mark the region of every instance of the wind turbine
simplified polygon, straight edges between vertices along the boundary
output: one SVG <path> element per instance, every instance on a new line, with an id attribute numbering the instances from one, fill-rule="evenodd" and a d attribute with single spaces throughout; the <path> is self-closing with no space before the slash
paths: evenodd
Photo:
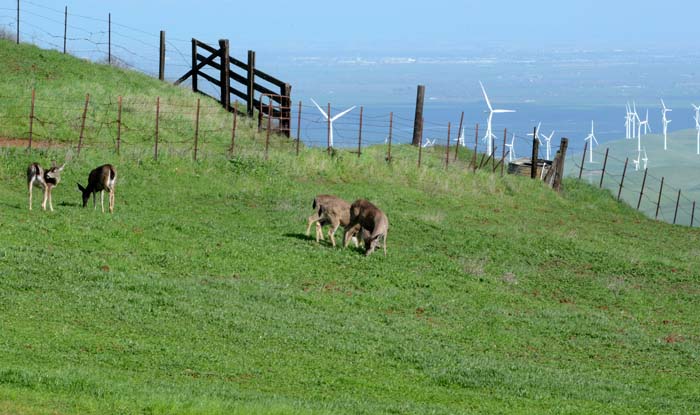
<path id="1" fill-rule="evenodd" d="M 641 121 L 636 110 L 636 103 L 637 102 L 633 101 L 633 109 L 630 115 L 631 115 L 631 120 L 632 138 L 636 138 L 637 130 L 637 123 L 640 123 Z"/>
<path id="2" fill-rule="evenodd" d="M 628 140 L 632 138 L 632 112 L 630 109 L 630 104 L 628 100 L 626 105 L 625 103 L 625 109 L 627 110 L 627 114 L 625 117 L 625 138 Z"/>
<path id="3" fill-rule="evenodd" d="M 646 171 L 647 167 L 647 164 L 648 160 L 646 150 L 647 149 L 643 148 L 643 152 L 644 156 L 642 159 L 642 160 L 644 163 L 644 168 Z"/>
<path id="4" fill-rule="evenodd" d="M 542 140 L 540 137 L 539 131 L 541 126 L 541 122 L 540 121 L 535 129 L 534 133 L 528 133 L 527 135 L 531 137 L 533 137 L 537 139 L 540 145 L 543 145 Z"/>
<path id="5" fill-rule="evenodd" d="M 695 122 L 695 126 L 697 133 L 697 154 L 700 155 L 700 106 L 696 106 L 695 104 L 691 104 L 695 110 L 695 114 L 694 118 Z"/>
<path id="6" fill-rule="evenodd" d="M 542 136 L 544 139 L 545 144 L 546 142 L 546 158 L 547 160 L 551 160 L 551 140 L 553 136 L 555 131 L 552 131 L 550 135 L 548 136 L 543 134 Z"/>
<path id="7" fill-rule="evenodd" d="M 583 140 L 586 141 L 590 141 L 589 148 L 589 162 L 594 164 L 593 159 L 593 149 L 594 143 L 595 141 L 595 145 L 599 145 L 599 144 L 594 134 L 594 123 L 592 120 L 591 125 L 592 126 L 591 133 Z"/>
<path id="8" fill-rule="evenodd" d="M 664 138 L 664 150 L 667 150 L 667 134 L 668 128 L 667 130 L 668 124 L 673 120 L 668 120 L 666 116 L 666 113 L 672 111 L 672 109 L 667 108 L 664 102 L 661 98 L 662 108 L 663 106 L 662 113 L 663 132 Z"/>
<path id="9" fill-rule="evenodd" d="M 506 147 L 509 148 L 509 162 L 512 162 L 516 157 L 514 147 L 515 134 L 513 132 L 512 138 L 510 144 L 506 143 Z"/>
<path id="10" fill-rule="evenodd" d="M 648 108 L 646 111 L 646 116 L 645 120 L 639 123 L 644 125 L 644 135 L 647 135 L 650 131 L 651 133 L 651 129 L 649 125 L 648 114 Z"/>
<path id="11" fill-rule="evenodd" d="M 487 95 L 483 84 L 479 81 L 485 100 L 489 109 L 489 114 L 487 124 L 487 130 L 483 140 L 487 142 L 487 155 L 492 155 L 493 147 L 493 140 L 497 138 L 492 131 L 492 119 L 494 114 L 499 113 L 510 113 L 515 112 L 514 110 L 500 109 L 493 109 L 493 108 Z"/>
<path id="12" fill-rule="evenodd" d="M 329 119 L 329 115 L 311 98 L 311 100 L 324 117 L 329 123 L 329 144 L 332 148 L 334 144 L 333 137 L 333 122 L 353 110 L 357 106 L 353 106 L 338 114 Z"/>
<path id="13" fill-rule="evenodd" d="M 428 138 L 426 138 L 426 142 L 421 146 L 424 148 L 430 147 L 434 145 L 437 139 L 433 139 L 432 141 Z"/>

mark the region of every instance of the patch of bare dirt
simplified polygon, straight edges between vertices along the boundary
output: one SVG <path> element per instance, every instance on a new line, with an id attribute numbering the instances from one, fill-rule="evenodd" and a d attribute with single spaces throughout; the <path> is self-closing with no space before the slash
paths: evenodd
<path id="1" fill-rule="evenodd" d="M 27 148 L 29 144 L 29 139 L 12 138 L 8 138 L 0 137 L 0 147 L 12 147 Z M 43 148 L 60 147 L 63 146 L 59 143 L 53 142 L 32 140 L 32 148 Z"/>

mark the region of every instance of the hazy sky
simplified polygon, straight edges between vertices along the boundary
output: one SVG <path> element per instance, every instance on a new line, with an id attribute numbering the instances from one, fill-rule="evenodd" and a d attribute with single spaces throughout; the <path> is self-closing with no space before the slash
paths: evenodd
<path id="1" fill-rule="evenodd" d="M 229 38 L 233 44 L 245 44 L 245 48 L 263 51 L 279 47 L 285 49 L 332 52 L 337 49 L 355 52 L 391 51 L 406 52 L 467 50 L 489 45 L 520 49 L 542 49 L 561 47 L 637 49 L 671 47 L 675 49 L 693 47 L 700 42 L 700 0 L 647 1 L 611 0 L 565 1 L 559 0 L 503 1 L 408 1 L 355 0 L 351 2 L 307 0 L 221 1 L 202 0 L 195 2 L 125 0 L 114 2 L 87 0 L 44 1 L 33 0 L 24 3 L 28 12 L 41 10 L 40 6 L 62 11 L 64 6 L 68 6 L 70 14 L 104 18 L 111 11 L 113 21 L 156 34 L 162 29 L 172 36 L 186 39 L 196 37 L 207 40 Z M 16 5 L 15 0 L 4 0 L 3 12 L 9 20 Z M 50 16 L 62 20 L 59 14 Z"/>

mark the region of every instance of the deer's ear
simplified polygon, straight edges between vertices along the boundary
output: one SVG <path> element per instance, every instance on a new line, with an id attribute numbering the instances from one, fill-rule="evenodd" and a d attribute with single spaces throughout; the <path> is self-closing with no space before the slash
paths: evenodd
<path id="1" fill-rule="evenodd" d="M 65 166 L 65 163 L 63 164 L 57 169 L 59 172 L 63 170 Z"/>
<path id="2" fill-rule="evenodd" d="M 78 188 L 81 192 L 85 192 L 83 191 L 85 190 L 83 186 L 82 186 L 78 183 L 77 184 Z"/>

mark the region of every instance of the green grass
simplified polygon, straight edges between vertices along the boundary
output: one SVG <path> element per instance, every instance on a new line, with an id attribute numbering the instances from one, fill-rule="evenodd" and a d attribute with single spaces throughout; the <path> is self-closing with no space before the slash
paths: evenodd
<path id="1" fill-rule="evenodd" d="M 64 147 L 42 150 L 4 149 L 0 156 L 0 413 L 23 414 L 188 413 L 229 414 L 682 413 L 700 412 L 700 310 L 699 231 L 650 221 L 601 191 L 567 179 L 561 196 L 528 179 L 438 168 L 438 149 L 430 167 L 415 170 L 415 148 L 397 147 L 393 164 L 383 162 L 384 148 L 369 148 L 360 159 L 341 151 L 331 158 L 319 149 L 303 149 L 298 159 L 282 142 L 265 162 L 251 131 L 240 138 L 246 150 L 228 160 L 224 151 L 212 151 L 198 163 L 173 151 L 153 162 L 146 134 L 118 157 L 110 146 L 92 146 L 78 156 Z M 302 234 L 316 193 L 333 193 L 350 200 L 365 196 L 387 212 L 391 224 L 387 257 L 319 244 Z M 54 195 L 54 213 L 28 209 L 24 173 L 29 161 L 61 160 L 72 154 Z M 84 183 L 90 169 L 107 161 L 119 169 L 115 215 L 82 208 L 76 181 Z M 35 62 L 37 49 L 0 44 L 0 55 Z M 128 87 L 131 73 L 114 85 L 107 74 L 101 81 L 107 96 Z M 227 137 L 211 137 L 210 148 L 225 148 Z M 176 88 L 172 93 L 191 101 L 189 92 Z M 80 90 L 91 90 L 89 75 Z"/>

